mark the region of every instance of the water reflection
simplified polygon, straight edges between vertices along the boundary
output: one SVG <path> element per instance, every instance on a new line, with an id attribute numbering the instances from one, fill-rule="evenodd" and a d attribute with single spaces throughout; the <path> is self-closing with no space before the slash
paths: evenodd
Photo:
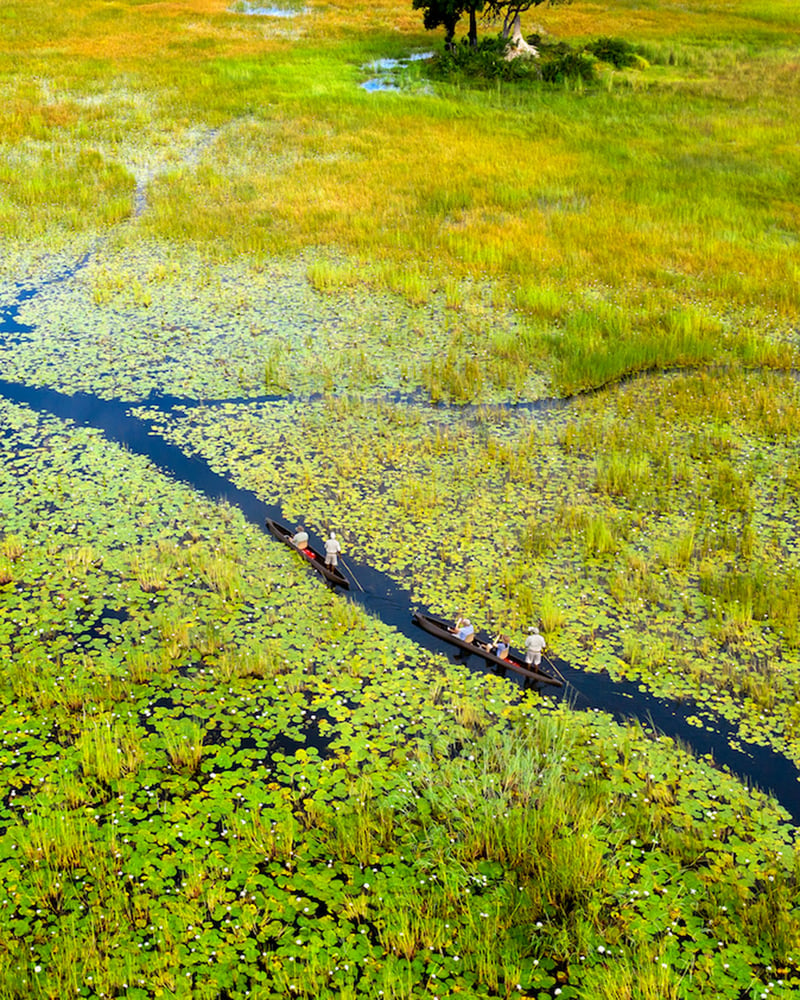
<path id="1" fill-rule="evenodd" d="M 389 79 L 377 78 L 373 78 L 359 85 L 368 92 L 384 91 L 393 92 L 400 92 L 400 87 Z"/>
<path id="2" fill-rule="evenodd" d="M 260 6 L 246 1 L 248 0 L 241 0 L 229 9 L 232 13 L 256 16 L 283 18 L 290 18 L 306 12 L 306 7 L 278 6 Z"/>
<path id="3" fill-rule="evenodd" d="M 361 88 L 371 92 L 399 92 L 402 88 L 402 81 L 403 72 L 409 68 L 413 63 L 428 60 L 434 57 L 434 52 L 425 51 L 400 58 L 380 58 L 362 66 L 362 71 L 373 74 L 377 74 L 361 84 Z M 431 93 L 430 88 L 422 87 L 420 92 Z"/>

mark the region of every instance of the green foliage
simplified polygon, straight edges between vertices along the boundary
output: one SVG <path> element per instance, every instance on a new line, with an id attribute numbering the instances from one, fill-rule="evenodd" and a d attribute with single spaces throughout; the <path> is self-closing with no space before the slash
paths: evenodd
<path id="1" fill-rule="evenodd" d="M 429 72 L 433 79 L 451 80 L 461 78 L 472 81 L 520 81 L 528 79 L 538 79 L 538 72 L 534 63 L 520 59 L 506 60 L 505 55 L 507 43 L 501 36 L 482 38 L 476 46 L 472 46 L 465 40 L 459 44 L 438 54 L 431 64 Z"/>
<path id="2" fill-rule="evenodd" d="M 594 58 L 578 51 L 571 51 L 563 53 L 551 51 L 541 60 L 541 78 L 546 82 L 552 84 L 563 84 L 578 81 L 584 83 L 595 83 L 597 79 L 596 63 Z"/>
<path id="3" fill-rule="evenodd" d="M 609 63 L 618 68 L 626 68 L 636 64 L 637 56 L 637 49 L 633 44 L 623 38 L 601 37 L 585 45 L 585 49 L 601 62 Z"/>
<path id="4" fill-rule="evenodd" d="M 556 42 L 534 34 L 530 40 L 539 50 L 539 58 L 506 59 L 508 41 L 501 36 L 483 39 L 474 47 L 465 41 L 438 55 L 431 65 L 429 72 L 434 79 L 454 79 L 461 78 L 475 82 L 484 81 L 544 81 L 553 85 L 579 80 L 585 83 L 596 83 L 595 57 L 569 45 L 565 42 Z"/>
<path id="5" fill-rule="evenodd" d="M 464 13 L 469 10 L 479 10 L 484 0 L 428 0 L 412 0 L 413 9 L 423 11 L 423 22 L 426 30 L 433 30 L 441 26 L 445 28 L 445 48 L 451 48 L 457 24 Z"/>

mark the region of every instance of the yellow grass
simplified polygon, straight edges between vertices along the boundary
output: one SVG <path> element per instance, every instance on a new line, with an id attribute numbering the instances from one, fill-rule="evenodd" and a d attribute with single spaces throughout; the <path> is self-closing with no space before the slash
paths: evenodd
<path id="1" fill-rule="evenodd" d="M 369 58 L 441 45 L 440 33 L 427 34 L 407 0 L 307 6 L 306 12 L 284 22 L 229 13 L 221 0 L 103 6 L 80 0 L 32 5 L 14 0 L 3 7 L 0 56 L 0 224 L 11 235 L 46 235 L 115 225 L 132 212 L 135 178 L 149 178 L 148 209 L 124 235 L 192 241 L 221 256 L 246 252 L 260 257 L 324 246 L 339 254 L 344 270 L 371 267 L 373 278 L 414 303 L 438 295 L 451 299 L 455 280 L 490 279 L 502 300 L 557 328 L 591 288 L 635 318 L 630 330 L 696 303 L 709 312 L 740 310 L 736 325 L 774 313 L 772 328 L 789 329 L 800 307 L 794 122 L 800 112 L 797 59 L 793 50 L 800 14 L 789 1 L 719 0 L 715 3 L 578 3 L 538 7 L 525 21 L 565 38 L 617 35 L 646 46 L 659 64 L 644 72 L 606 75 L 604 87 L 582 95 L 563 89 L 504 87 L 480 91 L 440 85 L 437 97 L 365 93 L 358 86 Z M 555 314 L 542 314 L 537 289 L 557 289 L 562 300 Z"/>

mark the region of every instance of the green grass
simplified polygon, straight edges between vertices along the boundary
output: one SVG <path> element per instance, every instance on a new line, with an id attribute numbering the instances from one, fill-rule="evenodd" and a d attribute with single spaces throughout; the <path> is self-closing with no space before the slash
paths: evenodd
<path id="1" fill-rule="evenodd" d="M 611 86 L 584 92 L 504 84 L 487 92 L 443 88 L 435 99 L 366 94 L 358 88 L 357 66 L 381 50 L 388 24 L 402 25 L 406 50 L 426 43 L 417 15 L 398 2 L 383 5 L 383 35 L 362 34 L 377 12 L 329 10 L 319 19 L 298 18 L 296 38 L 264 30 L 264 19 L 227 15 L 220 4 L 186 5 L 136 20 L 134 7 L 122 3 L 114 17 L 83 16 L 78 30 L 66 10 L 83 10 L 77 0 L 66 8 L 45 7 L 33 21 L 21 5 L 13 5 L 15 74 L 7 80 L 7 107 L 0 129 L 12 167 L 1 212 L 11 234 L 108 227 L 130 214 L 134 173 L 149 163 L 148 209 L 128 234 L 189 241 L 215 256 L 256 255 L 324 248 L 337 256 L 336 272 L 310 267 L 318 288 L 347 287 L 365 265 L 376 283 L 413 303 L 425 303 L 448 282 L 486 278 L 541 329 L 507 374 L 510 382 L 532 364 L 545 368 L 562 391 L 609 381 L 628 371 L 728 358 L 735 363 L 793 364 L 797 353 L 784 340 L 798 313 L 791 121 L 797 96 L 789 74 L 795 14 L 788 5 L 771 14 L 743 3 L 704 14 L 670 5 L 635 16 L 625 7 L 601 15 L 586 5 L 536 10 L 549 30 L 579 36 L 615 35 L 648 47 L 659 69 L 620 73 Z M 61 62 L 51 62 L 45 87 L 37 48 L 44 25 Z M 461 399 L 473 377 L 466 373 L 430 388 Z M 221 129 L 193 156 L 190 129 Z M 382 48 L 397 52 L 396 38 Z M 498 345 L 507 368 L 508 348 Z"/>
<path id="2" fill-rule="evenodd" d="M 418 602 L 520 635 L 536 621 L 547 631 L 548 652 L 697 704 L 697 724 L 732 723 L 737 741 L 758 740 L 800 761 L 800 610 L 796 546 L 799 405 L 793 380 L 747 367 L 797 367 L 796 8 L 793 3 L 563 5 L 536 11 L 548 30 L 576 41 L 615 35 L 640 46 L 651 66 L 606 72 L 596 88 L 440 83 L 436 94 L 370 95 L 358 88 L 368 60 L 430 45 L 416 13 L 399 0 L 315 9 L 281 25 L 226 12 L 222 0 L 156 5 L 8 2 L 0 10 L 2 291 L 12 302 L 18 281 L 52 276 L 92 245 L 95 257 L 72 281 L 45 286 L 19 313 L 35 331 L 3 360 L 8 378 L 134 400 L 153 389 L 218 401 L 154 418 L 154 430 L 321 533 L 335 527 L 350 554 L 402 581 Z M 506 996 L 700 999 L 749 991 L 789 999 L 798 987 L 797 871 L 792 830 L 773 803 L 657 737 L 527 695 L 505 682 L 448 665 L 326 589 L 235 512 L 203 501 L 93 433 L 3 403 L 0 445 L 0 762 L 6 794 L 0 806 L 0 994 L 10 997 L 137 996 Z M 556 411 L 437 408 L 386 402 L 386 390 L 424 388 L 431 400 L 463 403 L 562 394 L 676 366 L 700 371 L 620 385 Z M 146 187 L 146 210 L 132 219 L 135 186 Z M 266 387 L 279 403 L 247 402 Z"/>

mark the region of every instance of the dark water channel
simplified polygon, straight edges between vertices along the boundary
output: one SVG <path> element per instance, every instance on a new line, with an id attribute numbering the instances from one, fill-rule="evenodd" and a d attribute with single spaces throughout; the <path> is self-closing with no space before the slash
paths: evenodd
<path id="1" fill-rule="evenodd" d="M 771 792 L 791 815 L 794 822 L 800 824 L 800 773 L 791 761 L 769 749 L 750 744 L 743 752 L 729 746 L 729 737 L 737 735 L 734 726 L 719 718 L 713 731 L 688 724 L 687 719 L 700 711 L 693 702 L 677 702 L 649 695 L 632 682 L 613 682 L 607 675 L 582 672 L 555 657 L 552 662 L 568 683 L 561 690 L 547 686 L 543 693 L 556 698 L 567 698 L 576 709 L 606 711 L 620 721 L 636 719 L 648 730 L 662 733 L 680 741 L 698 754 L 711 754 L 714 761 L 746 781 Z M 142 405 L 167 412 L 175 405 L 186 406 L 187 400 L 153 394 L 142 402 L 107 401 L 86 393 L 64 394 L 51 389 L 31 387 L 0 379 L 0 394 L 8 400 L 77 424 L 98 428 L 110 440 L 148 458 L 161 471 L 188 484 L 212 500 L 222 500 L 240 509 L 249 521 L 263 531 L 267 517 L 283 521 L 281 507 L 264 502 L 252 492 L 239 488 L 213 470 L 203 458 L 187 455 L 155 434 L 150 421 L 131 416 L 131 407 Z M 412 605 L 411 594 L 384 574 L 348 558 L 347 564 L 364 590 L 353 586 L 349 595 L 372 614 L 429 650 L 453 656 L 454 648 L 411 623 Z M 0 309 L 0 344 L 9 344 L 8 337 L 26 331 L 16 320 L 16 308 Z M 486 669 L 483 661 L 473 656 L 467 662 L 476 669 Z"/>
<path id="2" fill-rule="evenodd" d="M 19 290 L 15 301 L 9 306 L 0 306 L 0 347 L 14 346 L 24 341 L 33 328 L 18 321 L 19 310 L 24 302 L 34 297 L 37 292 L 37 289 L 27 289 L 17 285 Z"/>
<path id="3" fill-rule="evenodd" d="M 20 323 L 18 319 L 19 311 L 23 304 L 36 296 L 44 288 L 52 284 L 57 284 L 69 279 L 89 262 L 92 253 L 86 253 L 75 263 L 65 268 L 48 280 L 42 282 L 35 286 L 23 286 L 20 282 L 16 284 L 17 292 L 14 301 L 9 304 L 0 304 L 0 348 L 4 348 L 17 345 L 25 341 L 34 328 L 28 325 Z"/>

